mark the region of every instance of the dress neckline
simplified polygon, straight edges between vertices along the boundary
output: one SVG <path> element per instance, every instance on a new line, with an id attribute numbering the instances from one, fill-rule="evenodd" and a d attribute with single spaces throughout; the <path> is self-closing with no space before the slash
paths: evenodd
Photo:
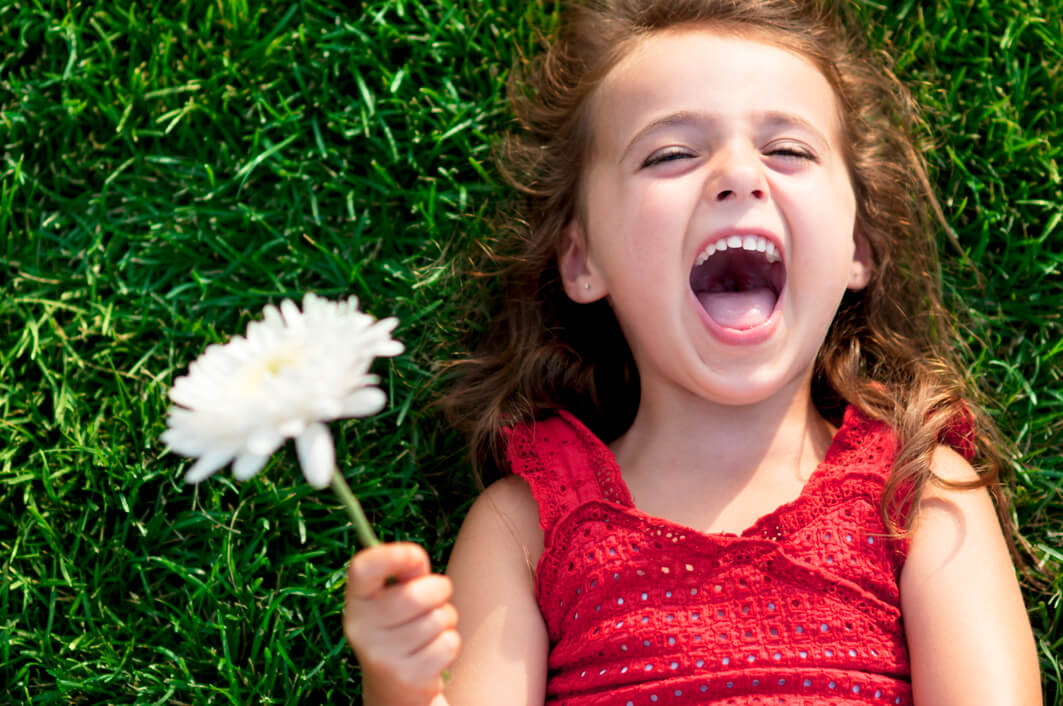
<path id="1" fill-rule="evenodd" d="M 709 539 L 737 540 L 742 539 L 783 539 L 791 527 L 785 520 L 808 505 L 817 505 L 813 491 L 837 470 L 839 457 L 852 446 L 852 437 L 858 428 L 862 427 L 869 421 L 854 405 L 848 405 L 841 424 L 834 434 L 824 456 L 807 479 L 796 497 L 761 515 L 740 532 L 705 532 L 662 517 L 646 513 L 636 506 L 614 453 L 577 418 L 566 412 L 561 412 L 562 416 L 575 427 L 590 452 L 599 459 L 598 481 L 604 497 L 626 508 L 628 513 L 641 521 Z"/>

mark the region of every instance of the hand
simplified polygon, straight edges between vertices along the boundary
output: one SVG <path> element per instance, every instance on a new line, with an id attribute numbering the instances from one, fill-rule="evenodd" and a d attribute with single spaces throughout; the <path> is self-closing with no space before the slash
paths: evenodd
<path id="1" fill-rule="evenodd" d="M 447 577 L 430 573 L 430 561 L 425 551 L 419 546 L 407 542 L 380 545 L 357 553 L 348 566 L 344 614 L 344 633 L 362 668 L 365 704 L 424 706 L 442 704 L 443 673 L 455 660 L 460 649 L 460 639 L 456 629 L 458 611 L 451 605 L 452 585 Z"/>

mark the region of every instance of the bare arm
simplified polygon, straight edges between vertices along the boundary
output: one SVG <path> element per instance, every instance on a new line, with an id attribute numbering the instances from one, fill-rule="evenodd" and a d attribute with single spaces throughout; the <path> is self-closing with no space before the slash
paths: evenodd
<path id="1" fill-rule="evenodd" d="M 463 706 L 540 704 L 544 703 L 548 638 L 535 598 L 534 566 L 543 550 L 542 533 L 538 525 L 537 507 L 526 484 L 515 476 L 492 485 L 473 505 L 463 525 L 452 554 L 447 577 L 430 573 L 429 557 L 420 546 L 406 543 L 387 544 L 357 553 L 349 565 L 344 616 L 345 633 L 361 664 L 364 702 L 368 706 L 447 706 L 448 702 Z M 452 677 L 444 689 L 443 671 L 449 667 Z M 455 662 L 460 647 L 462 658 Z"/>
<path id="2" fill-rule="evenodd" d="M 520 478 L 510 477 L 493 484 L 473 505 L 463 525 L 451 556 L 447 572 L 454 585 L 453 602 L 459 614 L 458 628 L 463 640 L 462 654 L 452 668 L 446 694 L 450 703 L 469 706 L 506 704 L 510 706 L 539 705 L 544 703 L 549 643 L 547 631 L 535 600 L 534 568 L 543 550 L 543 536 L 538 524 L 537 508 L 528 486 Z"/>
<path id="3" fill-rule="evenodd" d="M 911 538 L 910 551 L 901 576 L 901 602 L 911 660 L 914 698 L 918 706 L 1040 706 L 1042 700 L 1035 644 L 1015 573 L 991 500 L 986 490 L 951 490 L 928 484 L 918 510 L 919 514 Z M 941 446 L 934 454 L 933 465 L 936 474 L 945 480 L 968 481 L 977 478 L 974 469 L 953 450 Z"/>

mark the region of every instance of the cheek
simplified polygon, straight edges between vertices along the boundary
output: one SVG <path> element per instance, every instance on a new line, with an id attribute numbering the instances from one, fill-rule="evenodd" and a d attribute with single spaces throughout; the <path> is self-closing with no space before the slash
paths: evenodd
<path id="1" fill-rule="evenodd" d="M 668 179 L 631 179 L 625 189 L 618 192 L 616 201 L 612 204 L 612 211 L 619 226 L 636 230 L 641 240 L 680 243 L 702 197 L 702 181 L 693 176 Z"/>
<path id="2" fill-rule="evenodd" d="M 597 256 L 608 260 L 621 269 L 628 263 L 640 263 L 655 262 L 665 255 L 663 251 L 681 244 L 687 221 L 691 212 L 689 188 L 675 182 L 657 182 L 641 181 L 637 179 L 613 180 L 601 179 L 594 182 L 588 198 L 588 215 L 593 249 L 597 246 Z"/>
<path id="3" fill-rule="evenodd" d="M 851 243 L 855 231 L 856 209 L 855 195 L 847 179 L 842 176 L 826 179 L 795 180 L 774 185 L 773 196 L 781 208 L 789 226 L 797 231 L 818 233 L 834 242 L 843 239 Z"/>

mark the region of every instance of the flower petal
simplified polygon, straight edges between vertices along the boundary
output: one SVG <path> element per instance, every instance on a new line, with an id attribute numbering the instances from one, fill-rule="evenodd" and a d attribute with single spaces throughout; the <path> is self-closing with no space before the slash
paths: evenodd
<path id="1" fill-rule="evenodd" d="M 271 332 L 275 333 L 284 327 L 284 320 L 280 312 L 276 306 L 272 305 L 267 305 L 263 311 L 263 321 Z"/>
<path id="2" fill-rule="evenodd" d="M 294 302 L 289 299 L 284 299 L 280 305 L 280 310 L 286 327 L 293 330 L 303 330 L 305 326 L 302 313 Z"/>
<path id="3" fill-rule="evenodd" d="M 286 437 L 272 428 L 268 427 L 263 427 L 253 430 L 249 435 L 245 447 L 247 452 L 251 455 L 260 456 L 267 456 L 271 454 L 284 443 Z"/>
<path id="4" fill-rule="evenodd" d="M 335 454 L 331 436 L 326 425 L 319 423 L 309 424 L 303 433 L 295 439 L 297 455 L 306 480 L 313 486 L 321 489 L 329 486 L 335 466 Z"/>
<path id="5" fill-rule="evenodd" d="M 307 425 L 307 421 L 303 419 L 294 418 L 282 421 L 277 424 L 277 431 L 286 438 L 295 438 L 304 433 Z"/>
<path id="6" fill-rule="evenodd" d="M 313 400 L 311 407 L 313 412 L 317 418 L 323 421 L 328 421 L 336 419 L 343 416 L 343 407 L 340 400 L 330 397 L 321 397 Z"/>
<path id="7" fill-rule="evenodd" d="M 386 405 L 386 396 L 379 388 L 367 387 L 354 391 L 343 400 L 343 416 L 356 417 L 365 417 L 379 412 Z"/>
<path id="8" fill-rule="evenodd" d="M 233 464 L 232 471 L 235 478 L 240 481 L 245 481 L 250 479 L 260 471 L 269 458 L 271 452 L 263 455 L 248 453 L 243 454 L 237 457 Z"/>
<path id="9" fill-rule="evenodd" d="M 200 482 L 212 475 L 218 470 L 231 461 L 233 454 L 227 451 L 210 451 L 203 455 L 188 471 L 185 476 L 185 481 L 192 484 Z"/>

